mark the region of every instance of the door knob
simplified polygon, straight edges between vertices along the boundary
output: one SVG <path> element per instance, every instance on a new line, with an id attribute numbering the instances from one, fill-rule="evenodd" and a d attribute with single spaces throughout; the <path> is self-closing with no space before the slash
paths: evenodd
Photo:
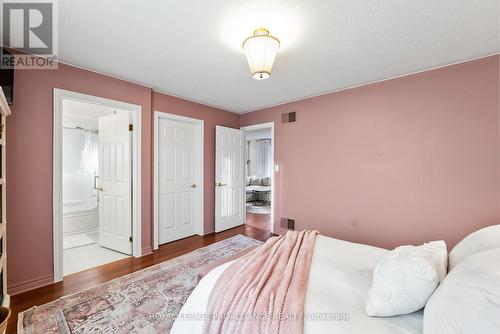
<path id="1" fill-rule="evenodd" d="M 197 186 L 197 185 L 193 183 L 190 187 L 192 188 L 196 188 Z"/>
<path id="2" fill-rule="evenodd" d="M 218 182 L 220 183 L 217 183 L 217 186 L 220 187 L 226 186 L 226 184 L 222 183 Z"/>
<path id="3" fill-rule="evenodd" d="M 96 187 L 95 189 L 102 192 L 103 190 L 104 192 L 104 189 L 101 185 L 100 187 Z"/>

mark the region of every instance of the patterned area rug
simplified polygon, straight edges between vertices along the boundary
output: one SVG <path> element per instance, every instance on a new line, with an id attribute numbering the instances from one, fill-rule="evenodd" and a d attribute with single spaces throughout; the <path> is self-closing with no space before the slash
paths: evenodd
<path id="1" fill-rule="evenodd" d="M 200 267 L 213 262 L 219 259 L 228 257 L 249 247 L 262 244 L 262 242 L 241 235 L 221 241 L 176 258 L 108 282 L 82 292 L 67 296 L 41 306 L 36 306 L 18 315 L 18 334 L 54 333 L 169 333 L 175 318 L 188 297 L 197 284 L 197 274 Z"/>

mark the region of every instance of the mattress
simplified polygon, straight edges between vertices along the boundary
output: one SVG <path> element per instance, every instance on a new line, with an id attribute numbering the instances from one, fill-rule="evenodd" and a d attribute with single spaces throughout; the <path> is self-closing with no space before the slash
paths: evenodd
<path id="1" fill-rule="evenodd" d="M 304 308 L 305 317 L 304 322 L 304 334 L 339 333 L 345 334 L 358 333 L 363 334 L 368 333 L 385 334 L 394 333 L 409 334 L 422 333 L 423 312 L 419 311 L 411 314 L 384 318 L 376 318 L 367 316 L 364 310 L 365 303 L 372 278 L 373 269 L 384 254 L 388 252 L 384 249 L 340 240 L 319 235 L 316 241 L 310 272 Z M 201 334 L 203 326 L 203 315 L 206 310 L 210 293 L 218 278 L 221 274 L 232 262 L 229 262 L 214 269 L 201 280 L 186 302 L 173 326 L 171 334 Z"/>

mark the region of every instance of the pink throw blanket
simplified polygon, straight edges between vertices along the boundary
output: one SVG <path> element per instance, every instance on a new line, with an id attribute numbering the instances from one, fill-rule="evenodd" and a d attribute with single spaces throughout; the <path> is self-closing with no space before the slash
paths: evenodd
<path id="1" fill-rule="evenodd" d="M 221 275 L 215 285 L 210 297 L 203 332 L 207 334 L 222 333 L 254 334 L 261 333 L 276 334 L 280 333 L 293 334 L 301 334 L 303 330 L 304 303 L 309 273 L 317 231 L 289 232 L 284 236 L 272 237 L 263 245 L 232 263 Z"/>

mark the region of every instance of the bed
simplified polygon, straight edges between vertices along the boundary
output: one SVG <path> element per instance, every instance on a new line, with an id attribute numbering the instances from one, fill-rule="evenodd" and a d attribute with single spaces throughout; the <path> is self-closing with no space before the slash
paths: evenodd
<path id="1" fill-rule="evenodd" d="M 340 240 L 319 235 L 316 239 L 305 300 L 304 311 L 305 315 L 304 324 L 304 334 L 339 333 L 368 333 L 387 334 L 391 333 L 406 334 L 422 333 L 423 323 L 423 312 L 419 311 L 411 314 L 384 318 L 375 318 L 367 316 L 365 312 L 365 302 L 371 283 L 373 270 L 379 261 L 389 250 Z M 232 262 L 228 262 L 210 271 L 199 283 L 186 302 L 172 328 L 171 334 L 202 334 L 203 321 L 197 316 L 206 312 L 209 296 L 218 278 Z"/>

